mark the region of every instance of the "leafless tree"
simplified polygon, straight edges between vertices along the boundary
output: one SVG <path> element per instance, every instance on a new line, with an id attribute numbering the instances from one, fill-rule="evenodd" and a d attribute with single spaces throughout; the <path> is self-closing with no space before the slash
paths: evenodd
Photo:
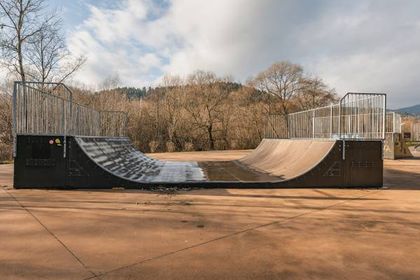
<path id="1" fill-rule="evenodd" d="M 329 88 L 322 80 L 316 77 L 312 78 L 307 77 L 301 80 L 301 88 L 299 93 L 297 97 L 297 101 L 300 109 L 302 110 L 306 110 L 331 104 L 333 102 L 337 101 L 337 96 L 334 90 Z"/>
<path id="2" fill-rule="evenodd" d="M 178 130 L 180 121 L 182 120 L 183 114 L 183 110 L 185 106 L 185 88 L 182 79 L 178 76 L 170 76 L 166 75 L 163 79 L 162 85 L 164 93 L 162 99 L 160 108 L 163 112 L 162 113 L 166 123 L 165 127 L 166 127 L 168 137 L 168 141 L 167 146 L 175 145 L 179 148 L 182 148 L 182 144 L 178 136 L 177 130 Z"/>
<path id="3" fill-rule="evenodd" d="M 120 76 L 116 74 L 106 77 L 103 81 L 99 86 L 101 90 L 95 93 L 90 95 L 90 100 L 91 104 L 96 110 L 103 111 L 126 111 L 126 108 L 128 101 L 127 95 L 123 94 L 117 89 L 121 82 L 119 77 Z"/>
<path id="4" fill-rule="evenodd" d="M 300 65 L 289 63 L 291 62 L 283 61 L 272 64 L 268 69 L 261 72 L 251 81 L 251 85 L 257 89 L 269 94 L 279 101 L 278 103 L 280 107 L 280 113 L 285 116 L 289 113 L 290 104 L 290 100 L 297 95 L 301 87 L 301 82 L 303 75 L 303 69 Z"/>
<path id="5" fill-rule="evenodd" d="M 10 94 L 6 93 L 7 91 L 2 85 L 0 88 L 0 162 L 11 159 L 12 149 L 12 116 L 11 111 L 12 103 L 12 99 Z"/>
<path id="6" fill-rule="evenodd" d="M 4 66 L 8 68 L 10 72 L 17 73 L 22 81 L 26 80 L 24 56 L 28 43 L 42 28 L 42 23 L 39 19 L 41 15 L 40 14 L 43 8 L 44 0 L 2 0 L 0 3 L 0 18 L 1 34 L 0 45 L 2 53 L 2 57 L 1 61 Z"/>
<path id="7" fill-rule="evenodd" d="M 100 83 L 99 88 L 103 90 L 109 90 L 117 88 L 121 84 L 121 80 L 119 74 L 117 73 L 113 73 L 115 74 L 112 74 L 107 77 Z"/>
<path id="8" fill-rule="evenodd" d="M 44 4 L 44 0 L 2 0 L 0 3 L 0 10 L 2 31 L 0 44 L 2 52 L 2 62 L 12 73 L 16 73 L 23 82 L 29 79 L 42 82 L 52 81 L 59 82 L 63 82 L 79 69 L 87 59 L 82 56 L 74 58 L 68 50 L 63 36 L 61 32 L 62 25 L 61 20 L 56 13 L 51 13 L 47 16 L 42 15 L 45 10 Z"/>
<path id="9" fill-rule="evenodd" d="M 186 104 L 186 108 L 192 119 L 192 125 L 205 133 L 208 138 L 208 145 L 211 150 L 215 149 L 215 134 L 217 131 L 217 124 L 220 124 L 222 107 L 223 103 L 227 100 L 230 92 L 226 88 L 222 86 L 222 82 L 228 82 L 229 78 L 218 78 L 213 72 L 197 71 L 188 78 L 189 91 Z"/>
<path id="10" fill-rule="evenodd" d="M 62 83 L 78 70 L 85 63 L 86 59 L 84 56 L 74 57 L 68 49 L 65 43 L 65 39 L 61 31 L 62 26 L 61 19 L 54 13 L 44 21 L 40 29 L 28 42 L 28 50 L 25 56 L 27 61 L 29 62 L 29 69 L 27 73 L 33 80 L 43 82 L 49 82 L 53 81 Z"/>
<path id="11" fill-rule="evenodd" d="M 264 93 L 268 94 L 269 98 L 269 106 L 263 106 L 262 109 L 268 109 L 267 115 L 280 114 L 281 118 L 267 118 L 267 127 L 272 129 L 275 135 L 280 136 L 274 128 L 273 120 L 277 125 L 281 124 L 285 128 L 280 131 L 288 131 L 288 124 L 287 115 L 293 111 L 303 110 L 331 104 L 330 103 L 336 101 L 337 97 L 334 91 L 330 89 L 318 78 L 309 77 L 304 74 L 303 69 L 300 65 L 291 63 L 286 61 L 282 61 L 273 64 L 267 69 L 259 73 L 255 78 L 251 80 L 249 84 L 253 87 Z"/>
<path id="12" fill-rule="evenodd" d="M 233 109 L 228 110 L 230 114 L 234 117 L 233 123 L 230 128 L 230 139 L 232 148 L 245 147 L 253 147 L 259 143 L 264 137 L 264 130 L 266 122 L 268 109 L 268 103 L 265 97 L 252 87 L 243 86 L 238 91 L 231 93 Z"/>
<path id="13" fill-rule="evenodd" d="M 9 144 L 11 143 L 11 123 L 12 125 L 11 116 L 11 96 L 7 94 L 0 92 L 0 141 L 4 143 Z"/>

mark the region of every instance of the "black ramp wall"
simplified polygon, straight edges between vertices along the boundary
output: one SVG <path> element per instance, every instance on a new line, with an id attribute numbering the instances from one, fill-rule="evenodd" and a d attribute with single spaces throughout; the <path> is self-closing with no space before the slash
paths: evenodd
<path id="1" fill-rule="evenodd" d="M 173 186 L 243 188 L 318 187 L 381 187 L 383 171 L 382 141 L 337 141 L 270 139 L 264 139 L 258 148 L 247 157 L 238 161 L 224 162 L 182 162 L 160 161 L 147 156 L 135 149 L 129 139 L 124 137 L 67 137 L 66 158 L 63 157 L 63 137 L 55 136 L 41 136 L 17 135 L 17 152 L 15 160 L 15 171 L 14 184 L 16 188 L 110 188 L 114 187 L 137 188 L 145 188 L 158 185 Z M 324 147 L 321 153 L 319 147 Z"/>

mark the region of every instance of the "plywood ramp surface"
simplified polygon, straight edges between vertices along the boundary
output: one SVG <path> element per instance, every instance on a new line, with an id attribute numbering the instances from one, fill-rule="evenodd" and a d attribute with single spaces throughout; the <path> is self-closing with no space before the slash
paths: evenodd
<path id="1" fill-rule="evenodd" d="M 278 177 L 283 180 L 289 180 L 302 175 L 318 165 L 322 160 L 331 150 L 334 146 L 336 142 L 335 140 L 328 141 L 316 140 L 301 140 L 279 139 L 264 139 L 256 149 L 248 155 L 241 159 L 239 159 L 239 162 L 252 169 Z"/>

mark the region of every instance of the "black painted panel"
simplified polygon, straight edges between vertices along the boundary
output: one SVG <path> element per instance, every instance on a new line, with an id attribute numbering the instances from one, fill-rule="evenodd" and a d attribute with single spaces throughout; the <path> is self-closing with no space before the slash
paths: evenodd
<path id="1" fill-rule="evenodd" d="M 266 188 L 327 187 L 381 187 L 383 182 L 382 141 L 345 141 L 345 148 L 343 152 L 343 141 L 337 141 L 329 154 L 313 169 L 299 177 L 288 181 L 282 181 L 266 174 L 254 174 L 246 175 L 250 170 L 241 167 L 223 162 L 219 163 L 215 162 L 200 164 L 200 167 L 204 169 L 204 174 L 209 174 L 215 170 L 222 172 L 226 171 L 227 176 L 210 176 L 210 180 L 202 181 L 188 181 L 184 182 L 176 181 L 157 182 L 138 181 L 126 179 L 116 176 L 111 171 L 118 169 L 119 174 L 127 174 L 132 178 L 141 178 L 131 171 L 142 172 L 136 164 L 143 162 L 142 156 L 133 147 L 128 139 L 117 141 L 118 139 L 109 140 L 105 138 L 96 139 L 104 150 L 98 152 L 96 161 L 91 159 L 95 151 L 89 156 L 74 137 L 67 137 L 67 157 L 63 159 L 63 137 L 50 136 L 21 136 L 17 137 L 17 156 L 15 160 L 15 188 L 110 188 L 114 187 L 135 188 L 146 188 L 157 185 L 174 186 L 240 188 Z M 255 182 L 249 181 L 245 183 L 238 180 L 238 178 L 253 178 L 257 178 Z M 99 160 L 105 150 L 107 152 L 103 162 Z M 150 164 L 152 170 L 154 165 L 162 166 L 152 160 Z M 99 165 L 106 164 L 107 168 Z M 225 182 L 219 180 L 225 178 Z"/>

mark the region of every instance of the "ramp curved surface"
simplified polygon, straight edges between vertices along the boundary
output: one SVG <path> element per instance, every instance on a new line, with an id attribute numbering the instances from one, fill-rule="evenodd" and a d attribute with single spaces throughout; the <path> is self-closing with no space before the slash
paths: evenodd
<path id="1" fill-rule="evenodd" d="M 329 141 L 315 140 L 264 139 L 257 148 L 248 155 L 238 160 L 232 161 L 183 162 L 158 160 L 147 156 L 136 149 L 127 137 L 99 137 L 67 136 L 67 146 L 50 144 L 52 139 L 65 140 L 62 136 L 45 136 L 19 135 L 17 140 L 18 146 L 18 154 L 15 160 L 14 186 L 18 188 L 44 187 L 65 188 L 110 188 L 114 187 L 135 188 L 146 188 L 159 185 L 170 186 L 241 188 L 312 187 L 381 187 L 383 182 L 382 141 L 347 141 L 333 140 Z M 67 156 L 63 157 L 63 148 L 66 148 Z M 39 151 L 48 151 L 41 157 Z M 48 158 L 43 157 L 48 154 Z"/>
<path id="2" fill-rule="evenodd" d="M 85 154 L 102 169 L 122 179 L 142 183 L 164 183 L 171 182 L 175 183 L 220 181 L 225 182 L 233 181 L 248 182 L 279 182 L 289 180 L 301 176 L 315 167 L 329 154 L 336 141 L 293 140 L 285 139 L 264 139 L 256 149 L 250 154 L 239 160 L 230 162 L 211 162 L 199 164 L 195 162 L 162 161 L 147 156 L 134 148 L 128 138 L 76 137 L 76 141 Z M 209 174 L 216 171 L 217 175 Z"/>
<path id="3" fill-rule="evenodd" d="M 289 180 L 302 175 L 314 168 L 329 154 L 337 141 L 304 140 L 278 139 L 263 139 L 259 146 L 248 155 L 238 161 L 251 168 L 261 172 L 280 177 L 284 180 Z"/>
<path id="4" fill-rule="evenodd" d="M 136 182 L 178 182 L 201 181 L 205 180 L 203 172 L 196 162 L 187 162 L 165 161 L 157 160 L 149 157 L 135 149 L 128 138 L 117 137 L 113 138 L 93 137 L 76 137 L 75 139 L 79 146 L 90 159 L 106 171 L 120 178 Z"/>

